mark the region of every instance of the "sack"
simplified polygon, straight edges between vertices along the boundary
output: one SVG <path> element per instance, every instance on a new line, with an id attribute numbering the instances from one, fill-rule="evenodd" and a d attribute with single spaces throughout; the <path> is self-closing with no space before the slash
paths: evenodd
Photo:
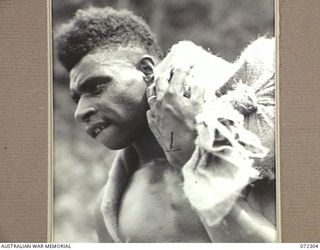
<path id="1" fill-rule="evenodd" d="M 238 69 L 227 82 L 216 91 L 216 96 L 220 97 L 229 95 L 231 100 L 232 106 L 244 116 L 244 128 L 253 133 L 260 139 L 262 145 L 269 150 L 265 157 L 256 159 L 253 165 L 259 172 L 261 177 L 266 177 L 270 179 L 275 179 L 275 128 L 275 43 L 275 39 L 260 38 L 247 47 L 241 55 L 240 59 L 236 62 Z"/>
<path id="2" fill-rule="evenodd" d="M 196 118 L 195 127 L 197 138 L 195 142 L 195 150 L 191 158 L 182 169 L 184 180 L 184 191 L 192 206 L 197 209 L 209 225 L 216 224 L 229 212 L 237 198 L 241 195 L 242 190 L 250 183 L 260 178 L 274 179 L 274 125 L 275 103 L 275 82 L 274 39 L 260 38 L 245 49 L 238 60 L 233 63 L 229 63 L 209 53 L 190 42 L 181 42 L 172 47 L 171 51 L 162 64 L 169 69 L 184 68 L 190 71 L 183 88 L 187 94 L 183 96 L 193 95 L 187 91 L 194 85 L 202 85 L 205 89 L 201 109 Z M 166 64 L 166 60 L 172 64 Z"/>

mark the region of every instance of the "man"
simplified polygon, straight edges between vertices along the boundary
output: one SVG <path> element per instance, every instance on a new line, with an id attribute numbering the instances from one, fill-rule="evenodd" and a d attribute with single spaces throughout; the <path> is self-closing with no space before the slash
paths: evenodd
<path id="1" fill-rule="evenodd" d="M 74 18 L 67 24 L 62 26 L 57 37 L 57 51 L 59 59 L 70 73 L 70 85 L 71 95 L 77 104 L 75 119 L 85 125 L 88 134 L 102 144 L 113 150 L 121 149 L 110 171 L 108 181 L 99 197 L 97 213 L 97 231 L 100 241 L 105 242 L 254 242 L 269 242 L 275 240 L 274 222 L 270 222 L 275 215 L 268 216 L 269 211 L 274 209 L 272 184 L 265 193 L 265 184 L 257 184 L 254 190 L 246 190 L 244 198 L 239 196 L 221 218 L 213 224 L 202 211 L 196 208 L 194 200 L 183 185 L 187 181 L 185 163 L 194 158 L 196 131 L 186 124 L 184 120 L 194 120 L 197 112 L 191 112 L 171 105 L 172 109 L 181 112 L 186 119 L 181 120 L 176 117 L 161 116 L 159 112 L 171 102 L 178 100 L 172 91 L 169 100 L 154 100 L 161 93 L 160 80 L 154 87 L 154 66 L 159 64 L 162 59 L 162 52 L 156 40 L 143 20 L 127 11 L 119 11 L 109 8 L 90 8 L 86 10 L 79 10 Z M 180 131 L 170 132 L 164 143 L 161 138 L 161 126 L 155 122 L 160 116 L 163 129 L 175 125 Z M 173 86 L 177 86 L 183 82 L 183 71 L 176 70 L 167 80 Z M 200 105 L 192 94 L 194 107 Z M 177 135 L 181 140 L 175 146 Z"/>

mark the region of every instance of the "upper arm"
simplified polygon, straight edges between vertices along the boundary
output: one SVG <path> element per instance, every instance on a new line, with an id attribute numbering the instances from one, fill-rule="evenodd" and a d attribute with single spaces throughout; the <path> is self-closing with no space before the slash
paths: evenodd
<path id="1" fill-rule="evenodd" d="M 249 205 L 267 219 L 271 224 L 275 225 L 276 223 L 276 205 L 275 186 L 275 182 L 273 181 L 265 180 L 261 180 L 256 183 L 252 188 L 247 197 L 247 201 Z"/>
<path id="2" fill-rule="evenodd" d="M 212 241 L 217 242 L 275 242 L 276 238 L 275 217 L 275 193 L 274 182 L 266 180 L 261 180 L 256 182 L 248 194 L 247 199 L 239 198 L 230 213 L 224 217 L 224 219 L 219 223 L 211 226 L 206 223 L 206 220 L 202 220 L 205 228 Z"/>
<path id="3" fill-rule="evenodd" d="M 105 225 L 102 213 L 100 208 L 101 206 L 103 190 L 100 193 L 96 203 L 95 210 L 95 218 L 96 230 L 99 242 L 107 243 L 111 243 L 114 242 L 109 233 Z"/>
<path id="4" fill-rule="evenodd" d="M 214 242 L 221 242 L 238 243 L 243 242 L 250 243 L 248 242 L 264 243 L 262 242 L 270 243 L 275 242 L 276 238 L 276 231 L 274 226 L 261 214 L 252 208 L 250 206 L 247 202 L 238 200 L 234 207 L 231 211 L 220 223 L 213 225 L 208 225 L 205 220 L 202 220 L 205 228 L 210 238 Z"/>

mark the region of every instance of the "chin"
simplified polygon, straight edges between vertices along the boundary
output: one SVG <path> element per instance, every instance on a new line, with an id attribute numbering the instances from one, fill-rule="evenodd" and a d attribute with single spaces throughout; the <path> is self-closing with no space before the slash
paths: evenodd
<path id="1" fill-rule="evenodd" d="M 115 145 L 111 144 L 113 145 L 107 144 L 109 145 L 103 144 L 104 146 L 111 150 L 118 150 L 126 148 L 128 145 Z"/>
<path id="2" fill-rule="evenodd" d="M 111 140 L 107 140 L 109 141 L 99 141 L 100 143 L 106 147 L 111 150 L 118 150 L 123 149 L 130 145 L 131 143 L 132 145 L 132 141 L 124 141 L 116 140 L 118 141 L 113 140 L 111 143 Z"/>
<path id="3" fill-rule="evenodd" d="M 120 130 L 116 129 L 114 130 L 109 130 L 108 133 L 101 132 L 101 134 L 96 137 L 96 140 L 100 143 L 106 147 L 111 150 L 118 150 L 123 149 L 134 143 L 134 142 L 137 138 L 137 137 L 141 136 L 143 130 L 145 129 L 142 129 L 138 130 L 138 129 L 134 130 L 134 134 L 131 130 L 131 132 L 127 131 L 124 129 Z"/>

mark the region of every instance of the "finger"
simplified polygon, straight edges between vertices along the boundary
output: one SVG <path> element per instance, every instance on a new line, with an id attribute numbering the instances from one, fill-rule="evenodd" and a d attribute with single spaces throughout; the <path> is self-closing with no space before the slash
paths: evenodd
<path id="1" fill-rule="evenodd" d="M 149 109 L 146 113 L 146 115 L 149 126 L 154 123 L 155 118 L 154 117 L 153 112 L 150 110 Z"/>
<path id="2" fill-rule="evenodd" d="M 151 84 L 146 90 L 146 94 L 148 103 L 150 108 L 152 108 L 152 107 L 157 99 L 156 93 L 155 84 Z"/>
<path id="3" fill-rule="evenodd" d="M 191 100 L 196 102 L 198 103 L 202 103 L 204 100 L 205 89 L 204 86 L 203 86 L 199 84 L 192 84 L 190 87 L 190 98 Z"/>
<path id="4" fill-rule="evenodd" d="M 157 127 L 157 123 L 155 118 L 154 115 L 153 115 L 151 110 L 147 111 L 146 115 L 147 117 L 148 125 L 153 134 L 159 143 L 160 145 L 161 143 L 161 134 Z"/>
<path id="5" fill-rule="evenodd" d="M 147 118 L 148 124 L 149 127 L 152 132 L 156 137 L 156 139 L 158 135 L 159 137 L 159 133 L 156 127 L 156 122 L 151 110 L 148 110 L 146 114 Z"/>
<path id="6" fill-rule="evenodd" d="M 173 92 L 180 96 L 182 96 L 184 91 L 184 87 L 186 78 L 189 72 L 181 68 L 176 68 L 173 70 L 173 74 L 170 80 L 169 85 L 169 91 Z"/>
<path id="7" fill-rule="evenodd" d="M 168 88 L 169 83 L 168 81 L 170 73 L 170 72 L 168 69 L 167 72 L 165 74 L 161 74 L 156 80 L 155 83 L 156 87 L 156 91 L 158 100 L 161 100 L 163 97 Z"/>
<path id="8" fill-rule="evenodd" d="M 198 146 L 197 145 L 194 151 L 194 152 L 191 157 L 188 161 L 184 166 L 182 169 L 183 175 L 185 178 L 189 178 L 193 175 L 195 171 L 197 166 L 200 159 L 200 150 Z"/>
<path id="9" fill-rule="evenodd" d="M 148 99 L 150 96 L 156 95 L 156 93 L 155 84 L 154 83 L 152 84 L 148 87 L 146 89 L 146 95 Z"/>

